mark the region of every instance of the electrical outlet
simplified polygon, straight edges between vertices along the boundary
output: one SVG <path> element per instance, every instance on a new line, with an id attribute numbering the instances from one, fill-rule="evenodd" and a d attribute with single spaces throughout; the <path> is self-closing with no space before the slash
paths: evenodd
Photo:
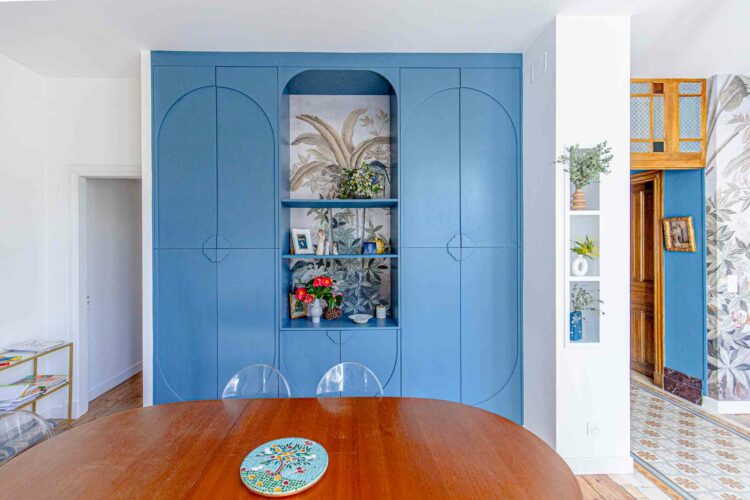
<path id="1" fill-rule="evenodd" d="M 587 424 L 587 435 L 594 436 L 599 435 L 600 430 L 598 422 L 594 421 L 588 421 Z"/>

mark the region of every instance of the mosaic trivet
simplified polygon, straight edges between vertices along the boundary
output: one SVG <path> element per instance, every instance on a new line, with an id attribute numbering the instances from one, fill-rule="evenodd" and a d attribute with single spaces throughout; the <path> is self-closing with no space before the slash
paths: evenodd
<path id="1" fill-rule="evenodd" d="M 275 497 L 292 495 L 308 489 L 321 479 L 328 466 L 328 454 L 320 444 L 306 438 L 293 438 L 282 438 L 268 442 L 255 449 L 246 456 L 241 465 L 240 476 L 246 487 L 255 493 L 265 496 Z"/>

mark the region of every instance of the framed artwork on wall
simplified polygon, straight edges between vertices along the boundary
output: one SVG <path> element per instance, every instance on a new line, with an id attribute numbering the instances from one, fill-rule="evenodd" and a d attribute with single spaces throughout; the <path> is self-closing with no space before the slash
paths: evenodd
<path id="1" fill-rule="evenodd" d="M 310 229 L 301 229 L 293 228 L 291 230 L 292 250 L 294 254 L 304 255 L 305 254 L 315 254 L 315 249 L 312 243 L 311 233 Z"/>
<path id="2" fill-rule="evenodd" d="M 690 252 L 696 252 L 696 247 L 694 229 L 691 215 L 684 217 L 663 218 L 664 237 L 667 251 Z"/>

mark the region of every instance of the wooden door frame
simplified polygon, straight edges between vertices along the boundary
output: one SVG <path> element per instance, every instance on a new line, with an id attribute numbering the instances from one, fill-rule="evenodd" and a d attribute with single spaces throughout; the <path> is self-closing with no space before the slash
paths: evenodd
<path id="1" fill-rule="evenodd" d="M 653 226 L 654 260 L 654 384 L 663 388 L 664 360 L 664 253 L 663 238 L 661 226 L 664 210 L 663 170 L 652 170 L 631 175 L 631 186 L 639 184 L 652 183 L 654 196 L 654 222 Z"/>

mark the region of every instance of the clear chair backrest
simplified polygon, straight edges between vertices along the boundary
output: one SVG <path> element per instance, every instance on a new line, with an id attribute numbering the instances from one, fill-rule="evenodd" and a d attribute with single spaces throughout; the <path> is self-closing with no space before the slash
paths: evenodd
<path id="1" fill-rule="evenodd" d="M 290 390 L 289 385 L 285 377 L 276 369 L 270 365 L 262 364 L 257 364 L 245 367 L 233 375 L 225 387 L 222 394 L 222 399 L 247 399 L 270 398 L 290 398 Z"/>
<path id="2" fill-rule="evenodd" d="M 317 387 L 316 396 L 321 397 L 378 397 L 383 395 L 383 388 L 381 382 L 372 370 L 362 364 L 354 362 L 345 362 L 336 365 L 329 369 L 322 377 Z"/>
<path id="3" fill-rule="evenodd" d="M 19 410 L 0 413 L 0 465 L 26 450 L 41 442 L 54 436 L 54 426 L 48 421 L 42 417 L 33 413 Z"/>

